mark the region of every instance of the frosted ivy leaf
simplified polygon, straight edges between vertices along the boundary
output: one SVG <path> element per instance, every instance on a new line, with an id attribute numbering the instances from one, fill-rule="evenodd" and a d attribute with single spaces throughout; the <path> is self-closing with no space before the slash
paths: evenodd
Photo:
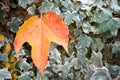
<path id="1" fill-rule="evenodd" d="M 0 69 L 0 80 L 11 79 L 12 77 L 10 72 L 9 72 L 7 68 L 3 68 L 5 69 Z"/>
<path id="2" fill-rule="evenodd" d="M 75 47 L 76 47 L 78 53 L 86 54 L 87 52 L 87 48 L 90 47 L 92 40 L 92 38 L 86 35 L 81 35 L 77 38 L 78 42 Z"/>
<path id="3" fill-rule="evenodd" d="M 86 22 L 84 22 L 82 26 L 83 31 L 86 33 L 95 32 L 95 26 L 91 26 L 89 23 L 89 22 L 84 23 Z"/>
<path id="4" fill-rule="evenodd" d="M 109 73 L 107 68 L 103 67 L 101 68 L 97 68 L 91 77 L 90 80 L 111 80 L 110 75 L 110 73 Z"/>
<path id="5" fill-rule="evenodd" d="M 95 34 L 101 34 L 106 32 L 109 31 L 113 32 L 114 31 L 119 29 L 117 28 L 120 28 L 119 24 L 120 26 L 120 19 L 118 18 L 113 18 L 112 16 L 112 12 L 111 14 L 110 10 L 107 10 L 103 8 L 102 7 L 103 13 L 96 13 L 98 14 L 94 15 L 93 22 L 96 22 L 97 24 L 95 30 Z"/>
<path id="6" fill-rule="evenodd" d="M 8 58 L 8 54 L 4 54 L 0 53 L 0 61 L 8 61 L 9 59 Z"/>
<path id="7" fill-rule="evenodd" d="M 118 4 L 118 0 L 111 0 L 110 8 L 111 7 L 113 9 L 114 13 L 120 14 L 120 6 Z"/>
<path id="8" fill-rule="evenodd" d="M 19 7 L 20 6 L 24 8 L 28 7 L 27 6 L 27 4 L 31 4 L 34 0 L 23 0 L 25 1 L 21 0 L 18 0 Z"/>
<path id="9" fill-rule="evenodd" d="M 24 72 L 26 73 L 22 73 L 22 75 L 18 77 L 18 80 L 32 80 L 30 76 L 28 75 L 31 73 L 28 72 Z"/>

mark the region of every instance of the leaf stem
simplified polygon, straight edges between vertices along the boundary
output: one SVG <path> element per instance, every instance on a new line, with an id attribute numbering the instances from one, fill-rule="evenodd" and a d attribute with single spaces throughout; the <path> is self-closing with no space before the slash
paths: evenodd
<path id="1" fill-rule="evenodd" d="M 45 0 L 41 0 L 41 4 L 40 13 L 40 17 L 42 20 L 42 15 L 44 3 L 42 2 Z"/>

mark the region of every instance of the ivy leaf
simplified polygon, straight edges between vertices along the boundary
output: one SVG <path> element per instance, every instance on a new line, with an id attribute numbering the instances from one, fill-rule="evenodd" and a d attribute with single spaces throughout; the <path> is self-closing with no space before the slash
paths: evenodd
<path id="1" fill-rule="evenodd" d="M 73 9 L 73 5 L 71 1 L 72 0 L 66 0 L 61 3 L 67 10 L 69 10 Z"/>
<path id="2" fill-rule="evenodd" d="M 113 80 L 119 80 L 120 78 L 119 74 L 120 70 L 120 66 L 116 65 L 108 64 L 110 63 L 105 63 L 105 67 L 110 70 L 111 75 L 116 76 L 114 77 L 118 77 L 117 78 Z"/>
<path id="3" fill-rule="evenodd" d="M 76 26 L 80 27 L 82 23 L 82 21 L 85 16 L 86 15 L 80 14 L 79 14 L 75 11 L 71 13 L 72 12 L 68 11 L 62 14 L 63 19 L 64 17 L 64 22 L 69 25 L 70 25 L 73 19 L 76 23 Z"/>
<path id="4" fill-rule="evenodd" d="M 62 71 L 66 74 L 68 74 L 69 71 L 72 66 L 72 64 L 67 61 L 66 61 L 64 65 L 62 65 Z"/>
<path id="5" fill-rule="evenodd" d="M 0 69 L 0 80 L 11 79 L 12 78 L 10 73 L 7 68 L 3 68 L 5 69 Z"/>
<path id="6" fill-rule="evenodd" d="M 87 48 L 90 47 L 92 40 L 92 38 L 88 36 L 83 34 L 84 35 L 81 35 L 77 38 L 78 42 L 75 47 L 76 47 L 78 53 L 86 54 L 87 52 Z"/>
<path id="7" fill-rule="evenodd" d="M 86 33 L 95 32 L 95 27 L 90 25 L 90 23 L 86 22 L 84 22 L 82 26 L 83 31 Z"/>
<path id="8" fill-rule="evenodd" d="M 111 12 L 107 12 L 105 13 L 105 12 L 101 14 L 99 13 L 95 13 L 93 19 L 94 22 L 98 23 L 102 23 L 109 20 L 109 19 L 113 17 L 112 16 Z M 110 14 L 108 15 L 107 13 L 108 13 Z"/>
<path id="9" fill-rule="evenodd" d="M 4 44 L 1 40 L 0 43 L 0 49 Z"/>
<path id="10" fill-rule="evenodd" d="M 102 57 L 103 57 L 101 52 L 100 51 L 97 53 L 93 51 L 91 58 L 92 63 L 96 66 L 94 67 L 103 67 L 102 61 Z"/>
<path id="11" fill-rule="evenodd" d="M 111 0 L 111 2 L 110 6 L 113 10 L 115 13 L 120 14 L 120 6 L 118 4 L 118 0 Z"/>
<path id="12" fill-rule="evenodd" d="M 82 4 L 93 4 L 95 0 L 78 0 L 82 2 Z"/>
<path id="13" fill-rule="evenodd" d="M 112 53 L 120 53 L 120 44 L 116 42 L 117 43 L 112 44 Z"/>
<path id="14" fill-rule="evenodd" d="M 21 26 L 22 22 L 22 17 L 20 16 L 16 17 L 13 17 L 11 21 L 7 23 L 8 29 L 15 33 L 18 31 L 19 27 L 20 24 Z"/>
<path id="15" fill-rule="evenodd" d="M 19 0 L 18 2 L 19 6 L 23 7 L 25 9 L 27 6 L 27 4 L 31 4 L 34 0 L 28 0 L 22 1 L 24 0 Z"/>
<path id="16" fill-rule="evenodd" d="M 84 47 L 82 48 L 89 47 L 92 41 L 91 37 L 88 36 L 83 34 L 84 35 L 80 35 L 77 39 L 79 42 L 78 43 L 79 47 Z M 77 46 L 76 45 L 76 47 L 77 47 Z"/>
<path id="17" fill-rule="evenodd" d="M 51 46 L 50 54 L 51 53 L 49 56 L 50 56 L 50 59 L 54 59 L 57 63 L 57 64 L 61 64 L 62 59 L 61 58 L 60 56 L 62 55 L 60 53 L 55 47 Z"/>
<path id="18" fill-rule="evenodd" d="M 62 67 L 61 69 L 62 65 L 53 65 L 52 69 L 55 73 L 59 73 L 57 72 L 62 71 Z"/>
<path id="19" fill-rule="evenodd" d="M 52 10 L 53 6 L 53 4 L 47 0 L 45 0 L 43 10 L 45 11 L 43 12 L 47 12 L 51 10 Z"/>
<path id="20" fill-rule="evenodd" d="M 96 69 L 96 70 L 91 77 L 90 80 L 111 80 L 110 75 L 107 68 L 103 67 L 104 68 L 100 68 Z"/>
<path id="21" fill-rule="evenodd" d="M 95 0 L 94 5 L 96 5 L 98 7 L 102 7 L 103 5 L 103 4 L 102 0 Z"/>
<path id="22" fill-rule="evenodd" d="M 78 61 L 78 58 L 73 58 L 71 62 L 75 69 L 80 69 L 80 65 Z"/>
<path id="23" fill-rule="evenodd" d="M 7 15 L 5 11 L 1 10 L 0 11 L 0 23 L 4 24 L 6 20 Z"/>
<path id="24" fill-rule="evenodd" d="M 61 12 L 58 6 L 53 6 L 52 11 L 59 15 L 61 14 Z"/>
<path id="25" fill-rule="evenodd" d="M 31 15 L 34 15 L 35 14 L 36 6 L 34 5 L 32 6 L 27 8 L 27 12 Z"/>
<path id="26" fill-rule="evenodd" d="M 93 21 L 97 23 L 96 28 L 95 34 L 96 33 L 97 34 L 101 34 L 108 31 L 112 32 L 118 29 L 119 28 L 120 28 L 119 24 L 120 26 L 120 19 L 118 18 L 114 18 L 112 17 L 112 13 L 108 10 L 103 9 L 102 8 L 103 12 L 102 14 L 98 13 L 94 16 Z"/>
<path id="27" fill-rule="evenodd" d="M 8 61 L 8 54 L 1 54 L 0 52 L 0 61 Z"/>
<path id="28" fill-rule="evenodd" d="M 84 14 L 78 14 L 78 10 L 80 9 L 80 4 L 78 3 L 72 3 L 71 0 L 66 0 L 61 3 L 63 7 L 62 10 L 63 11 L 62 18 L 64 18 L 64 22 L 69 25 L 71 24 L 71 22 L 75 21 L 76 22 L 76 26 L 80 27 L 82 23 L 82 21 L 85 16 Z"/>
<path id="29" fill-rule="evenodd" d="M 67 74 L 69 74 L 70 70 L 70 69 L 72 66 L 72 64 L 67 61 L 66 61 L 64 65 L 61 66 L 62 72 L 62 73 L 57 74 L 64 80 L 67 78 Z"/>
<path id="30" fill-rule="evenodd" d="M 16 64 L 16 67 L 20 69 L 22 72 L 22 70 L 26 72 L 27 71 L 32 67 L 29 66 L 31 65 L 27 63 L 25 58 L 23 59 Z"/>
<path id="31" fill-rule="evenodd" d="M 104 45 L 105 44 L 101 42 L 103 41 L 99 38 L 95 38 L 95 40 L 93 37 L 93 41 L 91 45 L 91 48 L 95 51 L 99 50 L 99 51 L 103 49 Z"/>
<path id="32" fill-rule="evenodd" d="M 59 15 L 61 14 L 61 12 L 58 5 L 56 4 L 52 4 L 54 3 L 47 1 L 49 0 L 45 0 L 43 10 L 45 12 L 52 11 Z"/>
<path id="33" fill-rule="evenodd" d="M 50 47 L 50 42 L 53 42 L 58 43 L 58 44 L 63 46 L 66 51 L 68 51 L 68 41 L 69 39 L 68 34 L 69 34 L 67 25 L 65 25 L 65 24 L 59 16 L 58 16 L 53 12 L 48 12 L 41 18 L 37 17 L 39 16 L 34 16 L 29 19 L 26 21 L 24 23 L 19 29 L 19 31 L 18 31 L 14 41 L 14 47 L 17 54 L 18 54 L 19 51 L 22 45 L 26 42 L 27 42 L 31 45 L 32 49 L 31 55 L 34 63 L 35 65 L 40 71 L 42 75 L 44 74 L 44 70 L 47 63 L 48 56 L 48 52 Z"/>
<path id="34" fill-rule="evenodd" d="M 23 73 L 20 77 L 19 75 L 18 80 L 31 80 L 31 77 L 29 76 L 29 72 L 27 72 Z"/>
<path id="35" fill-rule="evenodd" d="M 120 24 L 118 19 L 112 18 L 109 19 L 109 20 L 102 23 L 98 25 L 98 28 L 96 29 L 96 33 L 104 33 L 105 32 L 114 30 L 118 29 Z"/>
<path id="36" fill-rule="evenodd" d="M 119 74 L 114 80 L 119 80 L 120 78 Z"/>

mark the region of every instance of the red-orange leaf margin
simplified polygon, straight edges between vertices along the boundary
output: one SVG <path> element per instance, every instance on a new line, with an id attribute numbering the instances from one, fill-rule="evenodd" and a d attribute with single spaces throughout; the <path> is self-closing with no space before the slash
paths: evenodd
<path id="1" fill-rule="evenodd" d="M 33 62 L 35 65 L 40 71 L 43 76 L 44 74 L 44 70 L 46 66 L 48 59 L 48 54 L 50 46 L 50 43 L 53 42 L 58 43 L 58 44 L 63 46 L 66 51 L 68 52 L 68 46 L 69 36 L 68 36 L 69 34 L 68 27 L 62 20 L 62 19 L 53 12 L 48 12 L 44 14 L 42 18 L 40 18 L 37 16 L 36 15 L 31 17 L 26 21 L 25 21 L 23 25 L 21 26 L 20 27 L 16 35 L 14 42 L 14 48 L 16 52 L 17 56 L 18 54 L 18 53 L 22 45 L 26 42 L 27 42 L 31 45 L 32 49 L 31 51 L 31 55 Z"/>

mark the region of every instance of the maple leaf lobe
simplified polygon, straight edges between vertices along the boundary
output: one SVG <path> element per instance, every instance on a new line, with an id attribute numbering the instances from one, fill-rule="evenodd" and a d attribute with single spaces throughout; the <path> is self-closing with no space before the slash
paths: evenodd
<path id="1" fill-rule="evenodd" d="M 46 25 L 47 23 L 47 25 L 52 32 L 57 36 L 59 36 L 59 39 L 54 40 L 54 39 L 50 41 L 52 41 L 58 43 L 58 44 L 63 46 L 66 51 L 68 52 L 68 47 L 69 35 L 68 26 L 63 22 L 62 18 L 61 18 L 57 15 L 55 14 L 57 13 L 51 12 L 46 12 L 48 13 L 44 15 L 42 19 L 45 23 Z M 48 37 L 50 37 L 49 35 Z"/>

